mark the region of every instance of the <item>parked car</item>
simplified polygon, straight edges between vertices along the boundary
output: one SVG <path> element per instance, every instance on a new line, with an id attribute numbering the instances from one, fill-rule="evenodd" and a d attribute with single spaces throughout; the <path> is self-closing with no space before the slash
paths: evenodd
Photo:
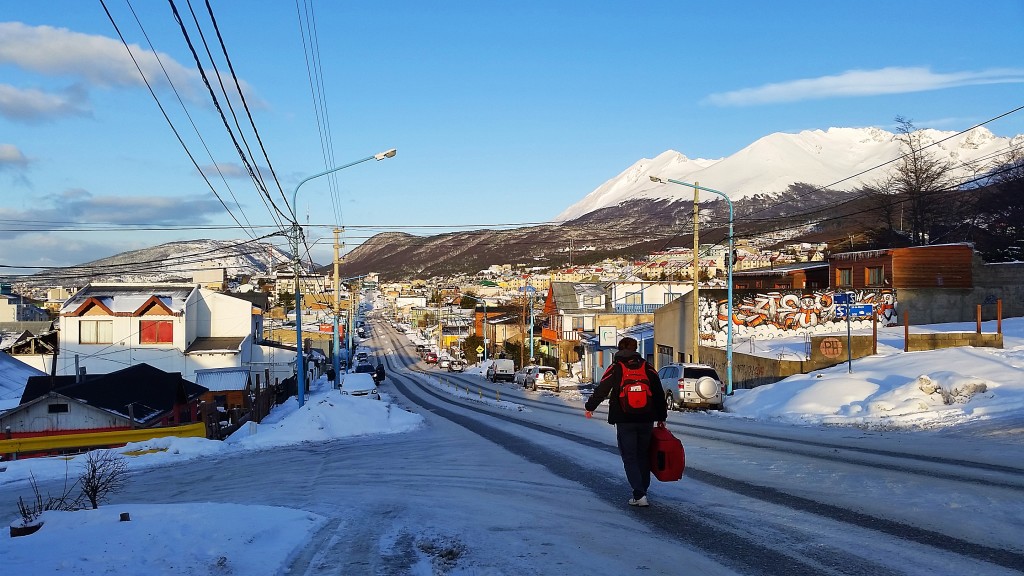
<path id="1" fill-rule="evenodd" d="M 509 359 L 496 359 L 488 366 L 485 378 L 495 383 L 501 380 L 509 382 L 514 382 L 515 366 L 513 360 Z"/>
<path id="2" fill-rule="evenodd" d="M 452 360 L 448 357 L 443 357 L 438 360 L 438 367 L 442 369 L 448 369 Z"/>
<path id="3" fill-rule="evenodd" d="M 724 406 L 725 386 L 715 369 L 710 366 L 702 364 L 680 363 L 674 363 L 662 367 L 658 372 L 659 377 L 665 390 L 666 399 L 669 409 L 694 408 L 709 408 L 721 410 Z"/>
<path id="4" fill-rule="evenodd" d="M 374 366 L 368 362 L 358 362 L 352 372 L 353 373 L 372 373 L 376 370 Z"/>
<path id="5" fill-rule="evenodd" d="M 372 375 L 367 373 L 353 373 L 343 376 L 341 382 L 341 393 L 359 397 L 366 397 L 378 400 L 381 399 Z"/>
<path id="6" fill-rule="evenodd" d="M 451 360 L 448 366 L 448 372 L 463 372 L 465 368 L 465 363 L 461 360 L 455 359 Z"/>
<path id="7" fill-rule="evenodd" d="M 438 357 L 436 353 L 429 351 L 424 353 L 423 358 L 424 362 L 431 364 L 436 364 L 438 361 Z"/>
<path id="8" fill-rule="evenodd" d="M 545 366 L 529 366 L 525 371 L 523 378 L 523 387 L 535 391 L 539 388 L 548 388 L 552 389 L 556 392 L 560 392 L 560 381 L 556 369 Z"/>
<path id="9" fill-rule="evenodd" d="M 529 371 L 534 365 L 528 365 L 515 372 L 513 379 L 513 383 L 519 386 L 526 387 L 526 376 Z"/>

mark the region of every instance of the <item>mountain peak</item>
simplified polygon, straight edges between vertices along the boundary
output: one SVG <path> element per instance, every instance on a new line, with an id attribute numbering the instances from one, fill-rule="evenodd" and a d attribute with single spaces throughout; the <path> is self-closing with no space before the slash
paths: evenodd
<path id="1" fill-rule="evenodd" d="M 760 194 L 776 194 L 785 191 L 791 184 L 802 183 L 842 190 L 850 190 L 877 179 L 887 172 L 886 164 L 901 156 L 901 143 L 896 134 L 877 127 L 855 128 L 830 127 L 826 130 L 808 130 L 797 133 L 774 133 L 761 138 L 731 156 L 717 160 L 691 159 L 676 150 L 668 150 L 651 159 L 641 159 L 556 216 L 555 221 L 565 222 L 602 208 L 613 207 L 634 199 L 647 199 L 675 201 L 692 200 L 692 191 L 680 186 L 659 184 L 649 181 L 651 175 L 699 184 L 722 191 L 734 200 Z M 998 137 L 983 126 L 961 133 L 925 129 L 915 132 L 925 145 L 935 144 L 929 151 L 961 168 L 965 175 L 972 170 L 970 163 L 986 161 L 1024 137 L 1020 135 L 1013 138 Z"/>

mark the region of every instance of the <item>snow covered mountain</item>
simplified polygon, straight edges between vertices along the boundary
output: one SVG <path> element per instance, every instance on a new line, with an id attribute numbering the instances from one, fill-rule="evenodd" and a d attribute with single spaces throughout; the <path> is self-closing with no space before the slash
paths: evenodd
<path id="1" fill-rule="evenodd" d="M 225 268 L 229 277 L 239 275 L 254 275 L 268 272 L 276 264 L 292 261 L 290 256 L 271 244 L 246 240 L 216 240 L 203 239 L 168 243 L 148 248 L 121 253 L 110 257 L 53 272 L 40 273 L 26 278 L 26 284 L 47 283 L 55 275 L 62 283 L 98 281 L 139 282 L 160 282 L 182 280 L 190 281 L 194 272 L 207 269 Z"/>
<path id="2" fill-rule="evenodd" d="M 645 199 L 692 202 L 693 190 L 679 186 L 656 184 L 649 179 L 651 175 L 689 182 L 722 191 L 735 200 L 759 194 L 774 194 L 785 191 L 789 185 L 800 182 L 837 190 L 850 190 L 879 179 L 891 170 L 892 164 L 886 164 L 901 156 L 901 146 L 895 134 L 878 128 L 830 128 L 826 131 L 804 131 L 797 134 L 775 133 L 762 138 L 731 156 L 719 160 L 691 159 L 671 149 L 653 158 L 640 160 L 559 214 L 554 220 L 562 222 L 574 219 L 599 209 L 618 205 L 628 200 Z M 973 174 L 1013 144 L 1020 145 L 1024 135 L 1009 138 L 996 136 L 983 126 L 961 134 L 927 129 L 919 131 L 924 144 L 938 143 L 927 150 L 958 167 L 959 175 Z M 715 195 L 702 193 L 702 199 L 712 199 Z"/>

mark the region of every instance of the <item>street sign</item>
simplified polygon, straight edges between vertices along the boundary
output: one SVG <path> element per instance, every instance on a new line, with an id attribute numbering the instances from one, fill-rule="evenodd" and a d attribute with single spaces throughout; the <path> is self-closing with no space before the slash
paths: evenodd
<path id="1" fill-rule="evenodd" d="M 851 316 L 868 316 L 872 314 L 873 310 L 873 306 L 870 304 L 864 304 L 860 305 L 855 305 L 850 307 L 850 312 Z"/>
<path id="2" fill-rule="evenodd" d="M 836 305 L 848 305 L 853 304 L 853 294 L 851 293 L 838 292 L 833 295 L 833 300 Z"/>
<path id="3" fill-rule="evenodd" d="M 873 304 L 862 304 L 853 306 L 843 305 L 837 305 L 835 309 L 837 318 L 844 318 L 848 315 L 851 317 L 858 317 L 869 316 L 873 314 Z"/>
<path id="4" fill-rule="evenodd" d="M 482 346 L 478 346 L 475 351 L 479 354 L 483 353 L 484 349 Z"/>

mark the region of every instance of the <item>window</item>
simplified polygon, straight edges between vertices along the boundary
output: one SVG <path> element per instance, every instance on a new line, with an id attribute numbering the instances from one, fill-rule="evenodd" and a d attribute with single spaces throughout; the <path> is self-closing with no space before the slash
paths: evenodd
<path id="1" fill-rule="evenodd" d="M 852 286 L 852 280 L 853 276 L 852 272 L 852 268 L 841 268 L 837 270 L 837 275 L 836 282 L 837 286 Z"/>
<path id="2" fill-rule="evenodd" d="M 879 266 L 880 267 L 870 267 L 866 269 L 866 284 L 869 286 L 880 286 L 884 284 L 884 274 L 883 267 Z"/>
<path id="3" fill-rule="evenodd" d="M 602 307 L 603 303 L 603 296 L 588 296 L 583 296 L 583 307 L 586 308 Z"/>
<path id="4" fill-rule="evenodd" d="M 639 305 L 643 304 L 643 296 L 642 292 L 634 292 L 632 293 L 628 293 L 625 298 L 625 304 L 630 305 Z"/>
<path id="5" fill-rule="evenodd" d="M 663 304 L 668 304 L 680 297 L 679 293 L 666 292 L 663 296 L 664 300 L 663 299 Z"/>
<path id="6" fill-rule="evenodd" d="M 79 341 L 80 344 L 110 344 L 114 341 L 112 335 L 113 329 L 113 321 L 107 320 L 98 321 L 84 320 L 79 323 L 80 336 Z"/>
<path id="7" fill-rule="evenodd" d="M 48 413 L 52 414 L 57 413 L 69 413 L 69 405 L 65 403 L 61 403 L 57 404 L 48 404 Z"/>
<path id="8" fill-rule="evenodd" d="M 155 320 L 142 320 L 139 322 L 140 344 L 168 344 L 173 343 L 173 321 L 165 320 L 153 321 Z"/>
<path id="9" fill-rule="evenodd" d="M 584 317 L 580 316 L 575 316 L 577 317 L 572 317 L 572 330 L 578 330 L 576 331 L 584 330 L 585 324 Z"/>

